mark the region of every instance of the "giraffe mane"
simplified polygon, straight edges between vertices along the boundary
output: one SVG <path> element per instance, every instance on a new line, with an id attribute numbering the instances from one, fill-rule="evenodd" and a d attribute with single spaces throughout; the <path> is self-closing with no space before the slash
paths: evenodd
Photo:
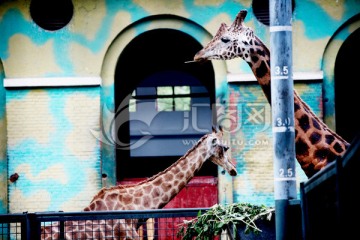
<path id="1" fill-rule="evenodd" d="M 103 187 L 93 198 L 90 203 L 91 204 L 94 200 L 103 195 L 108 191 L 114 190 L 117 189 L 123 189 L 137 186 L 143 184 L 152 180 L 168 171 L 171 168 L 179 162 L 184 159 L 206 139 L 209 135 L 210 134 L 205 134 L 207 135 L 202 136 L 193 147 L 189 149 L 186 153 L 164 170 L 144 180 L 137 183 L 132 184 L 118 185 L 107 188 L 108 187 Z"/>

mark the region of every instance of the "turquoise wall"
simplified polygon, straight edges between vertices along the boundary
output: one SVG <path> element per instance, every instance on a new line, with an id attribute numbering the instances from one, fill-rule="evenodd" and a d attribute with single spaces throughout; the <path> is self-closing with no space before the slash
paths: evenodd
<path id="1" fill-rule="evenodd" d="M 32 20 L 29 9 L 31 0 L 17 1 L 5 0 L 0 2 L 0 39 L 1 83 L 18 79 L 29 79 L 34 82 L 50 78 L 56 87 L 32 87 L 24 86 L 20 88 L 0 87 L 0 191 L 0 213 L 28 210 L 81 210 L 102 186 L 101 173 L 108 173 L 107 184 L 112 185 L 116 183 L 115 155 L 112 146 L 101 144 L 89 130 L 97 130 L 111 118 L 102 111 L 114 111 L 114 72 L 117 58 L 126 45 L 138 35 L 151 29 L 162 28 L 176 29 L 192 36 L 204 46 L 216 32 L 222 21 L 230 25 L 240 9 L 249 9 L 245 22 L 265 43 L 269 45 L 269 28 L 258 21 L 252 12 L 250 0 L 218 0 L 206 1 L 198 0 L 154 1 L 150 0 L 98 1 L 74 0 L 74 15 L 68 25 L 56 31 L 43 30 Z M 228 135 L 231 146 L 231 153 L 239 172 L 238 177 L 220 176 L 220 203 L 249 201 L 255 203 L 273 204 L 273 192 L 270 122 L 269 108 L 260 89 L 256 83 L 227 82 L 228 75 L 252 73 L 244 61 L 236 59 L 227 62 L 213 61 L 216 78 L 216 90 L 217 102 L 227 110 L 236 109 L 237 123 Z M 301 96 L 330 127 L 334 127 L 334 98 L 333 94 L 334 82 L 333 70 L 336 54 L 343 41 L 360 26 L 359 20 L 360 6 L 358 0 L 337 1 L 319 0 L 315 1 L 301 0 L 296 2 L 293 18 L 293 72 L 324 72 L 324 79 L 294 84 Z M 66 87 L 62 83 L 64 79 L 76 81 L 88 77 L 99 77 L 101 83 L 91 87 L 87 85 Z M 256 109 L 260 111 L 263 106 L 265 120 L 259 124 L 246 121 L 246 109 Z M 8 177 L 15 172 L 21 173 L 19 180 L 12 184 Z M 305 179 L 299 168 L 299 182 Z M 43 199 L 33 198 L 40 193 L 45 194 Z M 324 96 L 330 100 L 322 105 Z"/>

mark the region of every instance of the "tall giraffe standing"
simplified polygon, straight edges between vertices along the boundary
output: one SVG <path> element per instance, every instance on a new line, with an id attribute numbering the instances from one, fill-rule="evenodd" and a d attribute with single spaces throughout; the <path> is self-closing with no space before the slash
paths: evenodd
<path id="1" fill-rule="evenodd" d="M 228 148 L 223 142 L 223 132 L 213 129 L 213 132 L 205 135 L 183 156 L 165 170 L 139 183 L 132 185 L 121 185 L 108 188 L 103 188 L 92 200 L 89 206 L 84 209 L 84 211 L 132 210 L 159 209 L 163 207 L 179 193 L 201 168 L 206 161 L 209 160 L 226 170 L 232 177 L 237 175 L 236 168 L 228 157 L 226 152 Z M 138 237 L 135 227 L 138 224 L 136 219 L 129 220 L 116 220 L 112 222 L 108 220 L 105 224 L 98 224 L 93 227 L 94 232 L 86 230 L 84 222 L 81 226 L 76 222 L 65 222 L 65 233 L 67 239 L 92 239 L 96 231 L 97 239 L 101 238 L 112 239 L 121 236 L 121 239 L 133 239 Z M 59 233 L 58 226 L 50 226 L 42 228 L 42 239 L 58 239 Z M 100 227 L 107 228 L 106 233 L 104 229 L 95 229 Z"/>
<path id="2" fill-rule="evenodd" d="M 224 60 L 228 60 L 240 57 L 249 64 L 268 101 L 271 105 L 271 95 L 270 82 L 271 78 L 270 71 L 270 51 L 258 37 L 254 33 L 252 29 L 244 25 L 244 20 L 247 14 L 247 10 L 240 10 L 230 28 L 223 22 L 214 37 L 207 45 L 194 56 L 194 61 L 200 62 L 213 59 Z M 294 92 L 295 131 L 295 141 L 296 157 L 307 177 L 311 177 L 330 162 L 334 161 L 337 157 L 343 155 L 350 144 L 333 131 L 314 114 L 310 108 L 299 96 L 295 90 Z"/>

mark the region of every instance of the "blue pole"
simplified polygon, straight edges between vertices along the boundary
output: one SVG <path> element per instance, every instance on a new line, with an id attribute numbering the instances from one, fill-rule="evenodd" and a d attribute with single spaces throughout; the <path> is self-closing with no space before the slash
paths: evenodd
<path id="1" fill-rule="evenodd" d="M 293 82 L 292 65 L 292 11 L 291 0 L 269 0 L 270 22 L 271 79 L 272 130 L 273 134 L 274 177 L 275 220 L 276 226 L 276 240 L 291 239 L 293 236 L 290 231 L 291 219 L 289 212 L 289 201 L 297 198 L 296 186 L 295 159 L 295 142 L 294 107 Z"/>

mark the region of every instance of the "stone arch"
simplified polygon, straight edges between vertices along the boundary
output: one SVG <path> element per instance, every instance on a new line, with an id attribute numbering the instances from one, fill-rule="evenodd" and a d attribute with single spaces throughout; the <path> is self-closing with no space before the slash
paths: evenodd
<path id="1" fill-rule="evenodd" d="M 3 82 L 5 77 L 4 67 L 0 58 L 0 82 L 2 87 L 0 89 L 0 147 L 0 202 L 0 214 L 4 214 L 7 213 L 8 205 L 8 190 L 7 192 L 8 186 L 8 176 L 7 157 L 7 153 L 6 149 L 7 143 L 6 144 L 7 138 L 6 122 L 5 109 L 6 105 L 5 101 L 5 91 Z"/>
<path id="2" fill-rule="evenodd" d="M 114 87 L 115 74 L 119 56 L 128 44 L 135 38 L 141 34 L 151 30 L 160 29 L 171 29 L 180 31 L 190 35 L 201 44 L 204 45 L 212 39 L 212 35 L 201 26 L 187 19 L 172 15 L 159 15 L 155 16 L 150 16 L 133 23 L 124 29 L 112 42 L 105 55 L 101 71 L 102 84 L 101 89 L 102 115 L 101 119 L 102 125 L 102 132 L 105 138 L 102 145 L 102 165 L 103 177 L 106 177 L 107 181 L 110 185 L 116 185 L 116 169 L 113 167 L 116 166 L 116 159 L 114 146 L 108 140 L 114 137 L 113 120 L 112 122 L 115 110 Z M 215 76 L 215 91 L 223 85 L 226 80 L 226 74 L 227 72 L 225 63 L 222 61 L 214 61 L 213 65 Z"/>
<path id="3" fill-rule="evenodd" d="M 335 100 L 335 71 L 336 59 L 341 48 L 343 44 L 349 37 L 353 33 L 360 28 L 360 13 L 347 21 L 341 26 L 338 29 L 331 38 L 328 43 L 323 54 L 322 67 L 324 75 L 323 83 L 324 107 L 324 120 L 327 125 L 332 129 L 336 130 L 336 123 Z"/>

